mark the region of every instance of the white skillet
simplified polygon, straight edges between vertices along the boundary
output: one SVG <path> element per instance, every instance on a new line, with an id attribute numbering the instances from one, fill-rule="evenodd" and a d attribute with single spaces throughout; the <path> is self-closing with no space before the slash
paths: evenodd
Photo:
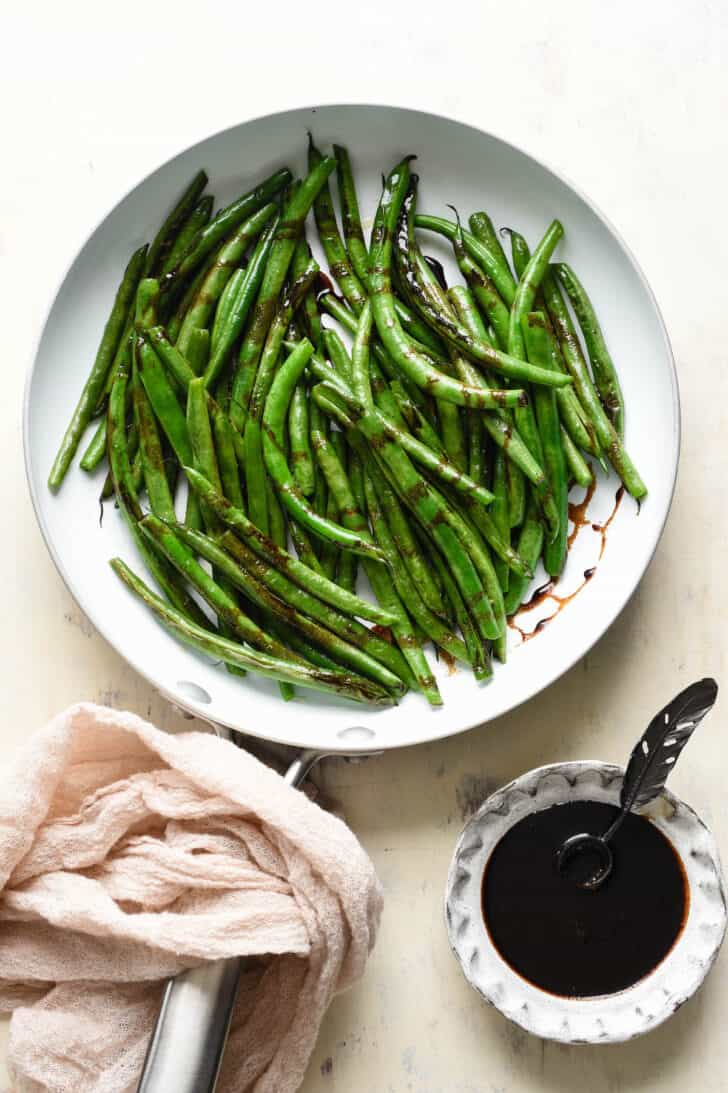
<path id="1" fill-rule="evenodd" d="M 24 413 L 24 439 L 28 479 L 34 506 L 47 546 L 68 588 L 96 628 L 136 670 L 174 703 L 213 722 L 274 741 L 324 752 L 377 751 L 441 738 L 495 718 L 541 691 L 583 656 L 623 609 L 652 557 L 667 516 L 676 476 L 680 428 L 677 380 L 665 328 L 650 289 L 626 246 L 593 205 L 553 171 L 500 139 L 443 117 L 383 106 L 339 105 L 295 110 L 250 121 L 217 134 L 187 150 L 155 171 L 119 202 L 85 242 L 63 280 L 48 315 L 27 384 Z M 534 245 L 553 216 L 561 218 L 567 234 L 558 254 L 572 263 L 592 294 L 623 384 L 627 409 L 627 444 L 651 492 L 637 517 L 635 503 L 625 497 L 609 529 L 606 548 L 593 578 L 536 639 L 516 648 L 520 636 L 511 631 L 511 657 L 487 685 L 478 685 L 467 670 L 450 675 L 445 665 L 436 666 L 445 706 L 433 712 L 416 693 L 391 710 L 375 711 L 301 690 L 294 702 L 284 705 L 273 682 L 235 677 L 178 644 L 124 588 L 106 563 L 117 553 L 143 573 L 126 527 L 110 505 L 100 528 L 97 500 L 103 474 L 90 478 L 74 465 L 57 497 L 47 492 L 46 475 L 94 354 L 118 279 L 131 250 L 150 238 L 161 217 L 197 167 L 206 167 L 217 202 L 226 202 L 282 163 L 301 173 L 305 168 L 306 130 L 310 128 L 322 149 L 341 141 L 351 150 L 365 223 L 369 225 L 379 193 L 381 176 L 403 153 L 417 153 L 421 210 L 448 216 L 447 203 L 455 204 L 464 216 L 483 207 L 498 225 L 515 225 Z M 576 542 L 558 591 L 568 594 L 583 582 L 583 572 L 597 563 L 602 536 L 585 527 Z M 612 512 L 617 481 L 602 474 L 588 514 L 597 523 Z M 430 233 L 423 237 L 428 252 L 446 256 L 449 247 Z M 533 613 L 521 624 L 526 631 L 554 607 L 546 603 L 538 616 Z"/>

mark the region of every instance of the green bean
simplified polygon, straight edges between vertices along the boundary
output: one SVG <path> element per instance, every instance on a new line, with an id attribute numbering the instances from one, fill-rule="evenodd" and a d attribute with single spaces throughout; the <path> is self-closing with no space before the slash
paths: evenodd
<path id="1" fill-rule="evenodd" d="M 393 705 L 393 698 L 374 682 L 341 670 L 312 668 L 300 663 L 278 659 L 213 634 L 192 622 L 181 612 L 170 607 L 150 590 L 118 557 L 110 562 L 113 569 L 124 582 L 153 612 L 167 628 L 171 630 L 184 642 L 197 650 L 229 663 L 251 670 L 260 675 L 332 693 L 357 701 L 363 701 L 378 705 Z"/>
<path id="2" fill-rule="evenodd" d="M 239 430 L 243 426 L 265 339 L 276 310 L 278 296 L 283 285 L 305 218 L 316 196 L 335 166 L 334 158 L 326 157 L 311 171 L 288 200 L 274 237 L 265 271 L 246 336 L 240 351 L 232 388 L 231 420 Z"/>
<path id="3" fill-rule="evenodd" d="M 494 348 L 491 342 L 476 338 L 451 315 L 443 312 L 426 288 L 422 275 L 422 265 L 411 263 L 407 277 L 408 290 L 419 311 L 448 343 L 471 358 L 501 373 L 508 378 L 554 386 L 568 386 L 569 377 L 562 375 L 556 376 L 525 361 L 525 354 L 519 358 L 509 347 L 509 353 L 505 354 Z M 398 241 L 402 234 L 408 232 L 405 200 L 396 230 Z M 411 339 L 409 339 L 410 348 L 415 349 Z M 402 255 L 402 246 L 397 249 Z M 518 405 L 515 401 L 507 404 Z"/>
<path id="4" fill-rule="evenodd" d="M 107 421 L 105 414 L 100 420 L 92 439 L 89 443 L 79 465 L 85 471 L 89 473 L 93 472 L 101 463 L 106 453 Z"/>
<path id="5" fill-rule="evenodd" d="M 334 659 L 344 663 L 375 680 L 389 690 L 401 696 L 406 688 L 399 676 L 366 650 L 367 641 L 363 638 L 358 645 L 349 640 L 347 620 L 342 617 L 338 628 L 347 632 L 346 637 L 325 627 L 317 616 L 310 616 L 298 607 L 302 600 L 316 611 L 315 600 L 291 586 L 280 589 L 287 593 L 288 598 L 278 594 L 260 572 L 262 564 L 245 548 L 229 532 L 227 541 L 232 543 L 236 558 L 243 554 L 249 565 L 241 566 L 210 538 L 177 526 L 174 533 L 195 553 L 206 559 L 252 602 L 273 615 L 281 618 L 324 650 Z M 278 576 L 285 586 L 285 578 Z M 364 634 L 369 633 L 362 627 Z"/>
<path id="6" fill-rule="evenodd" d="M 495 284 L 498 292 L 507 306 L 511 307 L 515 294 L 515 286 L 510 270 L 504 270 L 499 256 L 495 254 L 471 233 L 463 230 L 463 242 L 469 254 L 488 275 Z M 417 214 L 415 221 L 416 227 L 432 231 L 453 241 L 457 232 L 457 224 L 444 218 L 429 215 Z"/>
<path id="7" fill-rule="evenodd" d="M 126 414 L 127 392 L 129 377 L 125 374 L 119 374 L 112 385 L 112 396 L 109 400 L 108 413 L 108 457 L 114 488 L 120 507 L 130 522 L 138 522 L 143 515 L 132 480 L 131 467 L 127 445 Z"/>
<path id="8" fill-rule="evenodd" d="M 563 226 L 555 219 L 551 224 L 522 271 L 511 310 L 510 319 L 508 350 L 512 355 L 526 358 L 526 354 L 522 327 L 526 314 L 533 309 L 536 294 L 553 252 L 563 236 Z M 543 465 L 544 461 L 542 447 L 532 407 L 530 403 L 514 414 L 515 423 L 533 456 Z M 551 527 L 551 537 L 558 533 L 558 527 Z M 512 242 L 517 237 L 512 233 Z M 546 516 L 550 524 L 552 517 Z"/>
<path id="9" fill-rule="evenodd" d="M 394 424 L 399 424 L 403 431 L 409 429 L 412 434 L 435 453 L 444 454 L 444 448 L 442 440 L 434 425 L 411 400 L 408 393 L 397 380 L 393 380 L 387 385 L 380 372 L 376 378 L 372 368 L 372 381 L 376 405 Z M 380 388 L 379 381 L 384 385 Z M 470 413 L 477 414 L 476 410 Z"/>
<path id="10" fill-rule="evenodd" d="M 299 657 L 288 650 L 273 636 L 264 631 L 258 624 L 239 608 L 235 601 L 206 571 L 197 561 L 193 553 L 176 535 L 172 528 L 149 513 L 140 522 L 141 531 L 155 547 L 161 551 L 166 559 L 215 611 L 219 619 L 244 640 L 272 656 L 285 660 L 299 661 Z"/>
<path id="11" fill-rule="evenodd" d="M 211 353 L 217 348 L 223 330 L 229 319 L 235 300 L 239 294 L 246 277 L 247 266 L 234 269 L 221 294 L 215 310 L 211 331 Z"/>
<path id="12" fill-rule="evenodd" d="M 373 325 L 373 320 L 370 302 L 367 300 L 360 313 L 356 328 L 351 357 L 351 384 L 354 395 L 366 410 L 374 409 L 374 404 L 370 368 L 370 347 Z"/>
<path id="13" fill-rule="evenodd" d="M 295 480 L 302 493 L 308 497 L 312 496 L 315 486 L 315 472 L 309 434 L 309 411 L 307 393 L 302 381 L 299 381 L 292 394 L 288 418 L 290 457 Z"/>
<path id="14" fill-rule="evenodd" d="M 487 652 L 475 627 L 457 585 L 443 559 L 437 550 L 433 550 L 430 555 L 433 564 L 452 606 L 456 620 L 463 636 L 475 679 L 481 682 L 492 677 L 492 669 Z"/>
<path id="15" fill-rule="evenodd" d="M 157 313 L 160 292 L 159 281 L 155 278 L 144 277 L 139 281 L 135 297 L 134 314 L 134 322 L 137 329 L 158 324 Z"/>
<path id="16" fill-rule="evenodd" d="M 246 268 L 239 290 L 232 303 L 224 324 L 221 328 L 205 373 L 206 387 L 210 388 L 216 383 L 225 368 L 234 346 L 242 331 L 250 309 L 260 288 L 270 253 L 281 218 L 277 215 L 268 225 L 260 236 Z"/>
<path id="17" fill-rule="evenodd" d="M 269 478 L 266 477 L 265 484 L 266 484 L 269 525 L 269 534 L 272 541 L 282 549 L 287 549 L 288 537 L 286 516 L 279 502 L 274 488 Z"/>
<path id="18" fill-rule="evenodd" d="M 347 149 L 334 143 L 333 149 L 337 165 L 337 177 L 342 216 L 343 233 L 346 247 L 351 264 L 356 275 L 363 286 L 368 284 L 369 269 L 368 254 L 362 228 L 358 202 L 349 155 Z"/>
<path id="19" fill-rule="evenodd" d="M 295 520 L 289 520 L 289 533 L 298 557 L 304 564 L 315 571 L 316 573 L 323 574 L 323 570 L 317 556 L 314 551 L 310 538 L 304 528 L 298 524 Z"/>
<path id="20" fill-rule="evenodd" d="M 175 285 L 176 291 L 172 290 L 162 295 L 161 313 L 165 319 L 167 336 L 174 343 L 177 338 L 185 316 L 196 294 L 216 259 L 218 252 L 212 252 L 196 273 L 186 281 L 182 281 Z M 167 282 L 163 280 L 162 287 L 166 287 Z M 225 245 L 222 243 L 220 249 Z"/>
<path id="21" fill-rule="evenodd" d="M 161 265 L 160 273 L 163 277 L 174 269 L 196 235 L 210 220 L 214 203 L 213 195 L 206 195 L 200 199 L 182 225 L 165 259 Z"/>
<path id="22" fill-rule="evenodd" d="M 320 563 L 322 571 L 329 580 L 337 580 L 336 576 L 340 552 L 334 544 L 325 540 L 321 545 L 319 556 Z M 333 496 L 329 490 L 327 494 L 326 505 L 324 516 L 331 521 L 339 522 L 339 513 Z"/>
<path id="23" fill-rule="evenodd" d="M 337 562 L 336 577 L 336 581 L 343 587 L 352 592 L 356 590 L 358 571 L 358 561 L 357 556 L 348 551 L 341 551 Z"/>
<path id="24" fill-rule="evenodd" d="M 346 412 L 373 445 L 396 443 L 402 449 L 413 459 L 438 477 L 445 483 L 454 487 L 459 492 L 473 497 L 479 504 L 488 505 L 493 499 L 492 494 L 461 471 L 441 455 L 434 451 L 415 437 L 396 426 L 376 408 L 366 412 L 353 396 L 351 392 L 331 384 L 331 390 L 346 404 Z M 324 386 L 330 386 L 327 380 Z"/>
<path id="25" fill-rule="evenodd" d="M 541 466 L 534 458 L 514 424 L 511 415 L 506 411 L 498 411 L 491 414 L 482 414 L 481 425 L 495 442 L 499 449 L 509 457 L 504 469 L 508 499 L 508 518 L 510 527 L 520 526 L 524 518 L 526 501 L 525 474 L 535 483 L 543 495 L 548 495 L 549 485 Z M 450 293 L 450 299 L 463 325 L 481 339 L 487 338 L 482 318 L 467 290 L 456 286 Z M 507 345 L 509 318 L 508 313 L 498 296 L 498 304 L 489 299 L 490 316 L 497 327 L 496 336 Z M 460 358 L 457 362 L 460 378 L 467 382 L 485 382 L 471 365 Z M 456 256 L 462 249 L 462 233 L 458 217 L 458 233 L 455 240 Z M 499 580 L 504 585 L 505 575 L 501 567 L 496 564 Z M 479 284 L 482 290 L 483 279 L 471 278 L 475 290 Z M 461 268 L 466 263 L 464 256 Z"/>
<path id="26" fill-rule="evenodd" d="M 338 333 L 334 329 L 328 328 L 323 331 L 323 342 L 327 356 L 338 375 L 350 384 L 352 375 L 352 363 L 346 348 Z"/>
<path id="27" fill-rule="evenodd" d="M 600 451 L 594 428 L 580 402 L 576 391 L 572 388 L 562 388 L 557 390 L 557 399 L 561 418 L 575 443 L 591 454 L 600 457 Z M 531 256 L 527 242 L 520 234 L 511 229 L 507 229 L 511 237 L 515 268 L 519 274 L 525 271 Z M 566 372 L 560 348 L 553 362 L 560 372 Z M 542 292 L 535 295 L 535 302 L 539 309 L 543 311 Z M 547 323 L 551 328 L 551 321 L 549 315 L 545 313 Z M 605 468 L 604 460 L 600 459 Z"/>
<path id="28" fill-rule="evenodd" d="M 377 452 L 377 456 L 386 468 L 399 494 L 448 559 L 460 587 L 484 636 L 493 636 L 485 632 L 492 629 L 492 614 L 477 573 L 470 558 L 457 537 L 448 526 L 441 495 L 423 479 L 404 450 L 387 435 L 387 430 L 381 431 L 371 423 L 372 414 L 352 414 L 357 430 Z M 334 389 L 322 392 L 335 404 L 339 396 Z"/>
<path id="29" fill-rule="evenodd" d="M 406 517 L 400 505 L 396 494 L 378 467 L 367 462 L 367 471 L 377 492 L 379 504 L 402 561 L 412 580 L 412 584 L 428 611 L 443 618 L 447 617 L 441 594 Z M 408 607 L 408 599 L 402 596 L 401 590 L 397 588 L 398 592 Z"/>
<path id="30" fill-rule="evenodd" d="M 210 506 L 221 521 L 242 537 L 253 550 L 300 587 L 314 594 L 327 603 L 348 614 L 355 615 L 386 626 L 394 621 L 393 614 L 346 591 L 326 579 L 277 546 L 254 525 L 241 510 L 235 508 L 202 476 L 191 467 L 185 465 L 184 470 L 192 487 Z"/>
<path id="31" fill-rule="evenodd" d="M 517 528 L 522 525 L 526 512 L 526 479 L 521 469 L 516 463 L 509 460 L 506 466 L 506 474 L 509 505 L 509 523 L 511 528 Z"/>
<path id="32" fill-rule="evenodd" d="M 342 294 L 357 315 L 366 301 L 366 291 L 363 284 L 354 272 L 349 256 L 340 236 L 328 183 L 326 181 L 319 191 L 313 204 L 314 214 L 319 236 L 331 273 L 341 289 Z M 320 163 L 323 157 L 313 143 L 312 135 L 309 131 L 308 167 L 311 171 Z"/>
<path id="33" fill-rule="evenodd" d="M 566 559 L 568 531 L 568 484 L 565 458 L 561 440 L 561 430 L 557 402 L 554 394 L 544 389 L 534 391 L 534 401 L 537 423 L 542 443 L 545 463 L 559 515 L 558 534 L 545 543 L 544 552 L 544 562 L 547 573 L 554 578 L 561 574 Z M 557 349 L 556 341 L 547 327 L 543 312 L 529 312 L 524 319 L 523 332 L 529 357 L 545 367 L 557 367 L 555 360 Z"/>
<path id="34" fill-rule="evenodd" d="M 508 390 L 481 389 L 468 387 L 437 369 L 404 332 L 396 315 L 393 302 L 391 270 L 393 239 L 409 180 L 409 163 L 405 159 L 389 174 L 376 215 L 372 236 L 370 289 L 373 314 L 378 333 L 387 352 L 403 373 L 417 385 L 436 397 L 476 409 L 491 409 L 495 407 L 517 405 L 526 399 L 525 393 L 516 389 Z M 529 367 L 487 346 L 477 347 L 472 339 L 466 339 L 472 352 L 480 352 L 492 366 L 529 375 Z"/>
<path id="35" fill-rule="evenodd" d="M 216 455 L 208 409 L 207 395 L 204 384 L 204 380 L 200 377 L 192 381 L 188 386 L 186 416 L 187 430 L 192 451 L 194 468 L 206 478 L 221 495 L 223 491 Z M 201 511 L 204 525 L 213 531 L 218 525 L 214 514 L 205 503 L 201 502 Z"/>
<path id="36" fill-rule="evenodd" d="M 560 282 L 567 294 L 578 319 L 590 359 L 594 383 L 603 403 L 605 410 L 615 429 L 620 440 L 624 440 L 624 399 L 615 367 L 607 346 L 594 308 L 584 287 L 569 265 L 563 262 L 556 264 L 555 269 Z"/>
<path id="37" fill-rule="evenodd" d="M 306 294 L 318 271 L 318 264 L 313 260 L 308 262 L 302 273 L 284 293 L 277 311 L 271 323 L 261 355 L 254 387 L 250 397 L 249 411 L 245 429 L 245 477 L 248 500 L 248 514 L 261 531 L 269 532 L 269 516 L 268 491 L 266 487 L 266 466 L 263 460 L 261 427 L 262 411 L 272 384 L 274 371 L 277 366 L 285 333 L 291 321 L 295 309 Z"/>
<path id="38" fill-rule="evenodd" d="M 318 265 L 312 258 L 289 287 L 283 293 L 278 307 L 270 324 L 261 355 L 257 373 L 249 404 L 249 416 L 261 421 L 264 404 L 268 396 L 286 333 L 295 312 L 308 292 L 319 269 Z"/>
<path id="39" fill-rule="evenodd" d="M 467 420 L 467 469 L 471 478 L 480 483 L 484 480 L 484 441 L 482 421 L 482 415 L 474 411 L 468 411 Z M 460 319 L 469 331 L 485 339 L 488 337 L 473 297 L 466 287 L 456 286 L 447 291 L 447 304 Z M 458 355 L 453 356 L 459 376 L 467 382 L 482 382 L 474 369 Z"/>
<path id="40" fill-rule="evenodd" d="M 411 384 L 386 352 L 380 341 L 372 337 L 370 344 L 371 354 L 390 379 L 399 381 L 406 387 L 408 395 L 417 406 L 422 414 L 428 408 L 426 397 L 416 384 Z M 341 323 L 350 333 L 355 334 L 357 327 L 357 318 L 343 302 L 332 293 L 325 293 L 319 296 L 319 305 Z M 395 299 L 395 309 L 398 303 Z"/>
<path id="41" fill-rule="evenodd" d="M 211 336 L 207 328 L 195 327 L 190 330 L 187 340 L 186 351 L 187 361 L 195 375 L 199 375 L 203 373 L 209 358 Z"/>
<path id="42" fill-rule="evenodd" d="M 131 462 L 132 480 L 135 494 L 143 487 L 143 468 L 141 468 L 141 457 L 139 451 L 138 433 L 136 424 L 132 417 L 127 434 L 127 449 L 129 458 Z M 114 485 L 111 470 L 109 469 L 98 500 L 102 502 L 114 496 Z M 107 431 L 104 430 L 104 442 L 106 454 L 108 454 Z M 108 413 L 105 413 L 105 421 L 108 417 Z M 127 386 L 127 400 L 129 389 Z"/>
<path id="43" fill-rule="evenodd" d="M 485 462 L 484 439 L 480 415 L 473 411 L 469 411 L 467 418 L 467 472 L 474 481 L 481 483 L 485 476 Z"/>
<path id="44" fill-rule="evenodd" d="M 263 433 L 263 453 L 266 467 L 276 487 L 282 502 L 294 518 L 319 537 L 340 547 L 353 550 L 357 553 L 382 560 L 379 549 L 348 531 L 345 527 L 317 514 L 297 487 L 283 452 L 283 427 L 291 392 L 313 352 L 312 344 L 305 338 L 281 366 L 273 382 L 265 406 L 262 425 Z"/>
<path id="45" fill-rule="evenodd" d="M 497 529 L 505 541 L 510 541 L 510 513 L 508 487 L 506 472 L 506 458 L 502 449 L 497 449 L 493 457 L 492 488 L 495 498 L 490 510 L 490 514 Z M 510 570 L 505 562 L 500 558 L 495 558 L 493 563 L 500 585 L 505 594 L 508 590 Z"/>
<path id="46" fill-rule="evenodd" d="M 207 226 L 200 231 L 175 269 L 169 274 L 162 291 L 168 291 L 172 284 L 193 272 L 208 255 L 244 221 L 265 205 L 289 183 L 292 177 L 291 173 L 286 167 L 277 171 L 257 186 L 220 211 Z"/>
<path id="47" fill-rule="evenodd" d="M 391 631 L 417 685 L 431 706 L 438 706 L 442 704 L 440 692 L 409 617 L 397 594 L 389 569 L 364 558 L 364 567 L 371 586 L 380 605 L 392 613 Z M 364 537 L 371 537 L 365 514 L 366 499 L 363 457 L 365 453 L 359 453 L 355 444 L 351 467 L 352 477 L 350 482 L 345 483 L 351 496 L 342 511 L 342 520 L 352 530 Z"/>
<path id="48" fill-rule="evenodd" d="M 410 187 L 402 205 L 400 223 L 404 225 L 404 232 L 397 232 L 397 245 L 395 249 L 395 257 L 403 282 L 412 286 L 412 297 L 424 292 L 428 303 L 440 313 L 450 318 L 456 318 L 445 291 L 426 262 L 415 236 L 413 219 L 416 195 L 416 175 L 410 178 Z M 449 460 L 459 471 L 468 472 L 468 463 L 465 434 L 462 427 L 460 408 L 453 403 L 437 399 L 437 417 L 444 450 Z M 447 345 L 444 353 L 450 360 L 442 363 L 443 372 L 453 376 L 453 363 L 457 352 L 452 345 Z"/>
<path id="49" fill-rule="evenodd" d="M 305 326 L 305 332 L 316 349 L 320 348 L 322 332 L 321 319 L 316 299 L 317 291 L 313 289 L 305 295 L 302 304 L 302 308 Z M 294 280 L 300 277 L 313 258 L 312 252 L 307 240 L 304 224 L 296 242 L 291 267 L 291 275 Z"/>
<path id="50" fill-rule="evenodd" d="M 325 478 L 319 473 L 315 473 L 314 491 L 311 497 L 311 503 L 315 511 L 321 515 L 325 515 L 328 497 L 328 489 Z M 321 428 L 328 430 L 328 423 L 322 414 L 316 403 L 311 400 L 309 404 L 309 444 L 311 429 L 317 427 L 317 423 L 320 417 L 322 418 Z M 319 548 L 324 545 L 315 539 L 312 548 L 318 554 Z"/>
<path id="51" fill-rule="evenodd" d="M 505 626 L 502 592 L 493 565 L 487 544 L 481 536 L 480 528 L 468 519 L 452 496 L 444 496 L 430 481 L 429 488 L 442 513 L 443 518 L 469 556 L 484 592 L 488 608 L 486 625 L 481 621 L 464 587 L 459 586 L 482 637 L 496 639 Z M 481 510 L 494 541 L 507 555 L 508 560 L 520 570 L 525 568 L 523 561 L 514 551 L 497 536 L 491 517 Z M 453 569 L 453 575 L 457 580 L 457 575 Z"/>
<path id="52" fill-rule="evenodd" d="M 192 599 L 172 568 L 147 543 L 139 528 L 138 522 L 142 514 L 132 477 L 128 450 L 126 444 L 126 410 L 128 375 L 123 372 L 118 374 L 112 386 L 108 407 L 108 452 L 114 490 L 119 508 L 131 533 L 138 551 L 157 584 L 173 605 L 195 622 L 205 626 L 208 622 L 198 605 Z"/>
<path id="53" fill-rule="evenodd" d="M 233 427 L 227 417 L 216 403 L 211 402 L 209 407 L 211 415 L 215 450 L 222 488 L 222 493 L 236 508 L 243 508 L 244 504 L 240 481 L 240 477 L 233 437 Z"/>
<path id="54" fill-rule="evenodd" d="M 159 357 L 165 368 L 171 375 L 176 384 L 186 393 L 189 384 L 195 377 L 195 373 L 188 361 L 171 342 L 161 326 L 140 330 L 139 335 L 154 351 Z"/>
<path id="55" fill-rule="evenodd" d="M 400 220 L 405 226 L 403 235 L 398 231 L 395 258 L 400 264 L 404 278 L 426 294 L 429 302 L 437 311 L 451 318 L 456 317 L 443 288 L 425 261 L 415 236 L 413 218 L 415 207 L 417 187 L 417 177 L 412 175 L 409 189 L 403 204 Z M 437 400 L 437 411 L 444 450 L 450 461 L 460 472 L 467 472 L 468 463 L 465 436 L 459 407 L 443 400 Z M 445 350 L 452 361 L 457 353 L 451 345 Z M 447 374 L 453 375 L 453 367 L 443 362 L 442 367 Z"/>
<path id="56" fill-rule="evenodd" d="M 338 553 L 336 572 L 336 579 L 339 584 L 350 591 L 355 591 L 358 571 L 358 556 L 349 551 L 342 551 Z M 344 436 L 341 432 L 331 431 L 329 442 L 338 459 L 344 474 L 346 475 L 350 458 L 350 451 L 345 440 Z M 337 504 L 336 518 L 341 522 L 341 515 Z"/>
<path id="57" fill-rule="evenodd" d="M 518 552 L 531 566 L 535 567 L 542 552 L 544 541 L 543 527 L 536 500 L 532 496 L 528 503 L 525 519 L 521 528 L 518 541 Z M 512 616 L 518 609 L 524 597 L 530 582 L 529 577 L 511 574 L 509 588 L 505 595 L 505 609 L 508 616 Z"/>
<path id="58" fill-rule="evenodd" d="M 488 214 L 484 211 L 479 211 L 469 216 L 469 226 L 472 233 L 475 237 L 493 256 L 499 263 L 503 271 L 504 276 L 510 276 L 510 282 L 515 295 L 516 281 L 512 276 L 508 262 L 497 232 Z"/>
<path id="59" fill-rule="evenodd" d="M 502 410 L 481 415 L 482 425 L 496 445 L 508 456 L 507 473 L 509 488 L 511 526 L 518 526 L 522 521 L 525 508 L 525 490 L 523 475 L 533 484 L 544 503 L 550 492 L 548 480 L 540 464 L 534 459 L 520 434 L 514 426 L 509 413 Z M 463 323 L 472 324 L 474 329 L 482 329 L 482 321 L 469 304 L 468 297 L 456 286 L 452 291 L 451 299 Z M 485 382 L 473 366 L 459 358 L 458 367 L 461 377 L 468 383 Z"/>
<path id="60" fill-rule="evenodd" d="M 452 633 L 438 616 L 424 604 L 400 553 L 391 529 L 387 522 L 381 506 L 381 492 L 385 486 L 374 460 L 369 460 L 365 477 L 365 493 L 368 513 L 376 539 L 389 561 L 396 591 L 409 612 L 430 639 L 452 656 L 466 663 L 470 662 L 465 644 Z"/>
<path id="61" fill-rule="evenodd" d="M 548 260 L 563 235 L 563 229 L 559 221 L 553 221 L 535 250 L 523 266 L 529 249 L 522 236 L 510 230 L 514 259 L 514 266 L 520 277 L 518 288 L 511 312 L 509 331 L 509 352 L 526 357 L 523 333 L 521 327 L 525 316 L 533 307 L 538 289 L 548 267 Z M 532 454 L 541 464 L 545 465 L 543 448 L 533 406 L 529 405 L 514 412 L 515 424 Z M 550 482 L 551 491 L 542 502 L 549 540 L 557 540 L 561 537 L 560 518 L 560 505 L 553 492 L 554 484 Z"/>
<path id="62" fill-rule="evenodd" d="M 411 309 L 396 295 L 394 301 L 395 311 L 406 333 L 428 351 L 438 357 L 443 356 L 447 353 L 446 345 L 440 337 Z"/>
<path id="63" fill-rule="evenodd" d="M 142 275 L 147 254 L 147 247 L 142 247 L 133 254 L 127 266 L 117 291 L 111 312 L 107 320 L 94 363 L 56 455 L 48 479 L 49 488 L 54 491 L 59 489 L 73 459 L 82 435 L 90 421 L 102 393 L 116 354 L 126 323 L 127 313 L 134 299 L 138 283 Z"/>
<path id="64" fill-rule="evenodd" d="M 508 351 L 509 311 L 501 298 L 493 281 L 477 264 L 466 251 L 461 224 L 458 217 L 456 225 L 456 232 L 453 238 L 453 246 L 457 264 L 479 306 L 493 327 L 498 348 L 504 351 Z M 506 262 L 506 268 L 511 281 L 512 276 Z"/>
<path id="65" fill-rule="evenodd" d="M 561 430 L 561 441 L 570 476 L 577 485 L 587 488 L 593 481 L 593 475 L 589 465 L 582 456 L 569 434 L 562 425 Z"/>
<path id="66" fill-rule="evenodd" d="M 527 242 L 523 236 L 512 228 L 502 228 L 502 233 L 510 236 L 513 266 L 517 277 L 520 280 L 524 273 L 532 256 Z"/>
<path id="67" fill-rule="evenodd" d="M 206 327 L 215 306 L 234 271 L 239 265 L 250 242 L 258 236 L 266 225 L 276 214 L 277 206 L 271 201 L 253 214 L 240 225 L 218 253 L 215 261 L 199 288 L 185 317 L 177 339 L 177 344 L 182 354 L 186 353 L 190 333 L 193 329 Z"/>
<path id="68" fill-rule="evenodd" d="M 577 393 L 594 426 L 599 443 L 628 491 L 638 501 L 647 494 L 647 489 L 616 431 L 604 411 L 589 374 L 574 327 L 555 278 L 549 269 L 543 279 L 542 288 L 546 304 L 555 331 L 560 343 L 564 361 L 573 378 Z"/>
<path id="69" fill-rule="evenodd" d="M 203 169 L 196 173 L 178 201 L 160 226 L 149 249 L 146 264 L 146 272 L 152 276 L 161 271 L 166 259 L 173 247 L 183 225 L 195 207 L 207 184 L 209 178 Z"/>
<path id="70" fill-rule="evenodd" d="M 155 417 L 146 392 L 138 376 L 132 377 L 132 394 L 135 420 L 138 433 L 145 487 L 153 513 L 165 520 L 176 520 L 174 504 L 165 469 L 163 452 Z"/>
<path id="71" fill-rule="evenodd" d="M 140 376 L 156 416 L 179 462 L 183 465 L 192 464 L 192 451 L 184 413 L 180 407 L 177 397 L 169 382 L 164 367 L 156 353 L 144 339 L 140 338 L 137 344 L 140 367 Z"/>

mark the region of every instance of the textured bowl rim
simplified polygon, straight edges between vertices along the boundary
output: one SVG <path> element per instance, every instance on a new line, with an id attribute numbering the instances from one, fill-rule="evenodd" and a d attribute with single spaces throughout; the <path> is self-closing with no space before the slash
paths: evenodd
<path id="1" fill-rule="evenodd" d="M 726 895 L 717 846 L 711 832 L 693 809 L 667 790 L 643 812 L 671 843 L 684 866 L 689 885 L 690 903 L 687 920 L 671 951 L 652 972 L 623 992 L 590 998 L 563 998 L 540 989 L 518 975 L 496 951 L 483 922 L 480 895 L 484 869 L 496 843 L 523 816 L 554 804 L 579 799 L 597 799 L 617 803 L 624 769 L 595 759 L 547 764 L 525 773 L 492 794 L 466 824 L 456 844 L 447 879 L 445 898 L 445 919 L 450 945 L 466 979 L 483 999 L 528 1032 L 543 1038 L 571 1044 L 600 1044 L 625 1042 L 658 1027 L 698 990 L 717 957 L 726 929 Z"/>

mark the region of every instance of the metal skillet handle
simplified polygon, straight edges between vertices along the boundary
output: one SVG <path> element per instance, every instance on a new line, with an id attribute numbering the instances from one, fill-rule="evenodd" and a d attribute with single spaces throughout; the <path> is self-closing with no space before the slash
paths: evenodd
<path id="1" fill-rule="evenodd" d="M 233 958 L 209 963 L 181 974 L 167 983 L 160 1010 L 144 1063 L 137 1093 L 213 1093 L 216 1086 L 245 958 Z M 306 751 L 296 757 L 283 777 L 288 785 L 299 786 L 316 762 L 323 757 L 320 752 Z"/>

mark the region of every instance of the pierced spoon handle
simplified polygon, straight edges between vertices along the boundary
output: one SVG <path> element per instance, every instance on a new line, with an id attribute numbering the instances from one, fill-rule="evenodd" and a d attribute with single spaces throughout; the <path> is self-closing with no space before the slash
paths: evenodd
<path id="1" fill-rule="evenodd" d="M 705 678 L 691 684 L 655 715 L 633 750 L 626 769 L 620 797 L 621 811 L 603 837 L 607 841 L 613 836 L 629 811 L 647 804 L 660 794 L 670 773 L 691 735 L 715 703 L 718 691 L 717 682 L 711 678 Z"/>

